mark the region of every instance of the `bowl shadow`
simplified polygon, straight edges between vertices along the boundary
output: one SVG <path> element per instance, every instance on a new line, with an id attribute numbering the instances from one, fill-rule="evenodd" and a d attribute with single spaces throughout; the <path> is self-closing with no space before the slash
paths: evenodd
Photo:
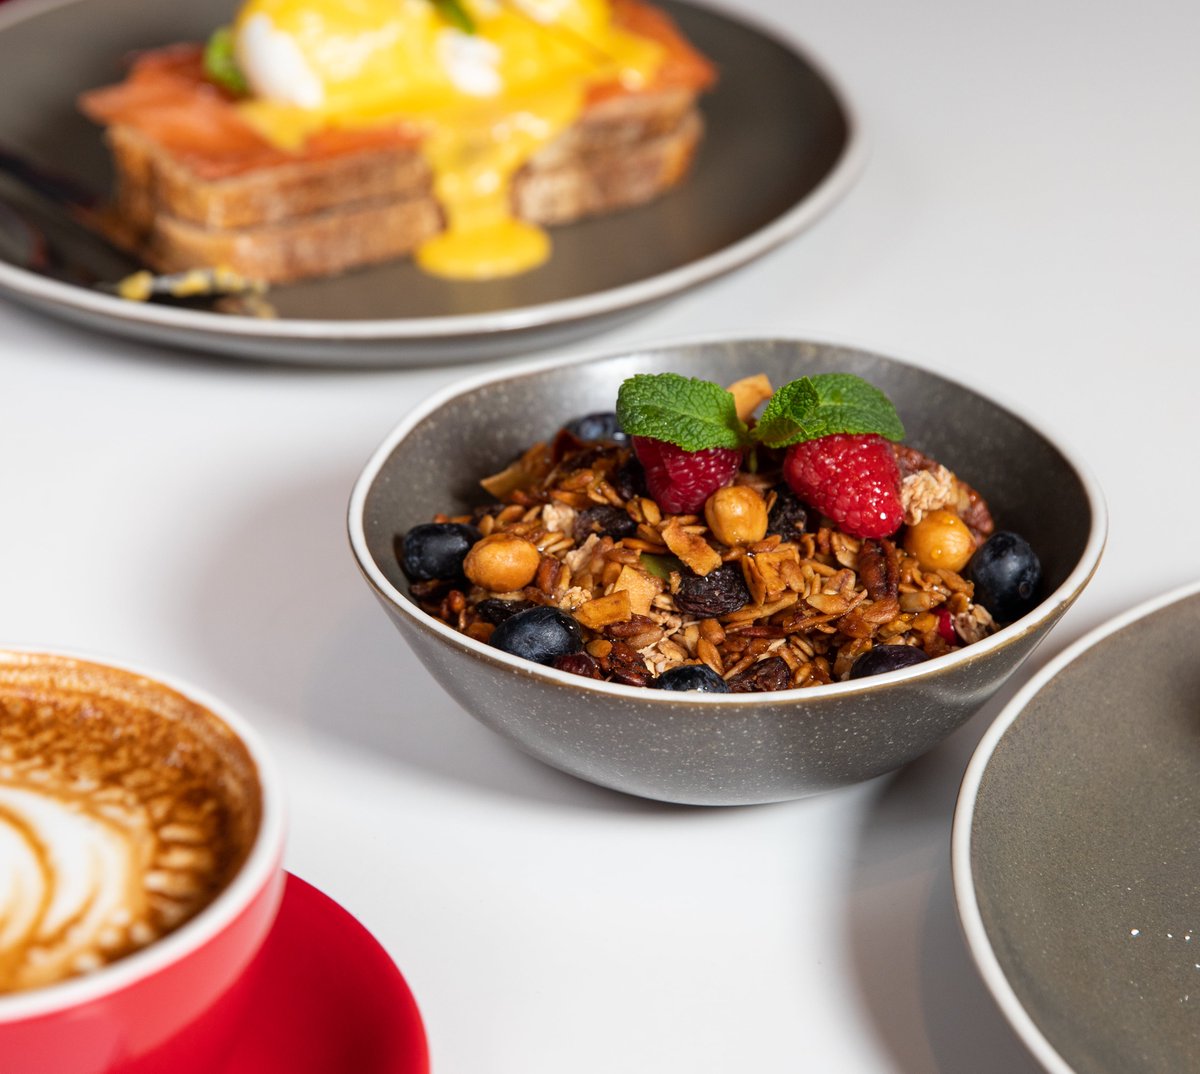
<path id="1" fill-rule="evenodd" d="M 399 638 L 360 576 L 349 548 L 344 521 L 349 491 L 363 460 L 354 456 L 290 486 L 265 482 L 251 509 L 209 543 L 205 558 L 195 564 L 187 622 L 192 650 L 213 667 L 208 681 L 231 683 L 235 694 L 295 738 L 329 739 L 348 750 L 394 765 L 400 777 L 404 769 L 496 794 L 580 808 L 655 815 L 686 809 L 627 796 L 571 777 L 530 758 L 475 721 L 446 694 Z"/>
<path id="2" fill-rule="evenodd" d="M 960 781 L 977 743 L 1017 686 L 1009 685 L 941 745 L 882 782 L 865 815 L 844 926 L 862 1004 L 875 1025 L 881 1043 L 903 1074 L 1041 1074 L 1042 1069 L 1015 1035 L 979 975 L 960 929 L 954 895 L 950 856 L 951 824 Z"/>

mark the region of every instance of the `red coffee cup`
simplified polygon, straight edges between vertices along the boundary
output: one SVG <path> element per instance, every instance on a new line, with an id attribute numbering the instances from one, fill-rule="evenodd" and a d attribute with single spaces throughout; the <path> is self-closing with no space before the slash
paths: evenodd
<path id="1" fill-rule="evenodd" d="M 283 795 L 280 779 L 257 734 L 242 719 L 205 692 L 167 676 L 122 663 L 101 662 L 85 656 L 8 648 L 0 651 L 0 672 L 28 661 L 44 661 L 71 677 L 77 671 L 113 674 L 116 682 L 137 680 L 140 688 L 165 691 L 163 696 L 197 705 L 226 727 L 252 761 L 261 801 L 258 827 L 235 875 L 214 899 L 183 925 L 136 951 L 91 972 L 37 988 L 0 995 L 0 1070 L 7 1074 L 182 1074 L 186 1071 L 215 1071 L 232 1043 L 250 999 L 234 987 L 270 931 L 281 900 L 285 876 L 281 866 L 284 841 Z"/>

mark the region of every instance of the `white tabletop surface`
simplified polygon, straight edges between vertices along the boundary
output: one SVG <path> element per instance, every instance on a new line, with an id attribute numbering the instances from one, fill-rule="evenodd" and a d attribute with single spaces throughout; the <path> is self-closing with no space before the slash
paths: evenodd
<path id="1" fill-rule="evenodd" d="M 344 510 L 353 479 L 380 439 L 417 400 L 471 370 L 321 371 L 220 360 L 100 337 L 1 303 L 0 639 L 93 651 L 149 665 L 201 685 L 239 709 L 264 732 L 286 772 L 292 817 L 287 866 L 340 901 L 378 936 L 404 972 L 425 1015 L 435 1074 L 780 1074 L 784 1072 L 1026 1074 L 1036 1069 L 980 984 L 958 930 L 948 867 L 949 826 L 958 784 L 971 750 L 1011 688 L 938 749 L 897 774 L 814 799 L 765 807 L 706 809 L 661 806 L 595 788 L 530 760 L 460 711 L 410 655 L 359 576 L 345 537 Z M 1110 501 L 1110 545 L 1095 581 L 1012 686 L 1089 628 L 1147 596 L 1200 577 L 1197 406 L 1200 395 L 1200 144 L 1194 124 L 1200 102 L 1200 6 L 1183 0 L 961 1 L 729 0 L 806 42 L 842 79 L 868 124 L 873 155 L 857 188 L 816 228 L 762 261 L 584 345 L 614 349 L 689 333 L 776 334 L 864 342 L 1010 400 L 1089 460 Z"/>

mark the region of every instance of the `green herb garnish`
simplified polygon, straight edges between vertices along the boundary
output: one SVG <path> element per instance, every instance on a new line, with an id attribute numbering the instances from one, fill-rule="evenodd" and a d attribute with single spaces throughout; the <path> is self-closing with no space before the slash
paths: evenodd
<path id="1" fill-rule="evenodd" d="M 737 416 L 734 398 L 728 391 L 713 383 L 672 373 L 635 375 L 622 384 L 618 393 L 616 412 L 619 425 L 629 436 L 645 436 L 676 445 L 686 451 L 697 451 L 714 447 L 739 448 L 750 444 L 747 426 Z"/>
<path id="2" fill-rule="evenodd" d="M 249 86 L 236 60 L 231 27 L 223 26 L 214 31 L 206 44 L 203 55 L 203 69 L 206 77 L 215 84 L 238 96 L 243 96 L 249 93 Z"/>
<path id="3" fill-rule="evenodd" d="M 438 13 L 451 25 L 465 33 L 473 35 L 476 31 L 476 26 L 472 17 L 459 0 L 430 0 Z"/>
<path id="4" fill-rule="evenodd" d="M 738 418 L 733 395 L 715 383 L 671 373 L 634 375 L 619 388 L 616 410 L 619 425 L 629 436 L 644 436 L 671 443 L 689 452 L 718 447 L 738 449 L 761 443 L 776 449 L 834 434 L 877 434 L 895 442 L 903 439 L 904 428 L 893 405 L 881 391 L 852 373 L 819 374 L 790 382 L 774 392 L 753 430 Z"/>
<path id="5" fill-rule="evenodd" d="M 900 441 L 904 436 L 904 428 L 894 407 L 883 392 L 853 374 L 820 374 L 793 381 L 780 388 L 772 395 L 754 431 L 755 438 L 775 449 L 833 434 L 878 434 L 889 440 Z"/>

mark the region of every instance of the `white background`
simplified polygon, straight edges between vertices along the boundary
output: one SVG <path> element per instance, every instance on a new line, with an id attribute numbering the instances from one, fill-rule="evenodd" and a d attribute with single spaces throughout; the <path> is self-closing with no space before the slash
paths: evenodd
<path id="1" fill-rule="evenodd" d="M 484 729 L 443 695 L 401 643 L 360 578 L 347 547 L 343 517 L 351 483 L 376 445 L 411 405 L 465 371 L 322 372 L 211 359 L 88 334 L 0 303 L 0 639 L 89 650 L 150 665 L 205 686 L 263 729 L 286 771 L 292 818 L 288 867 L 335 897 L 376 933 L 401 966 L 425 1014 L 436 1074 L 779 1074 L 783 1072 L 1027 1074 L 1035 1069 L 979 982 L 959 934 L 948 877 L 948 830 L 958 782 L 974 744 L 999 709 L 1000 697 L 940 748 L 898 774 L 814 800 L 720 811 L 661 806 L 603 791 L 536 764 Z M 1012 686 L 1101 619 L 1200 574 L 1200 496 L 1196 482 L 1200 252 L 1200 6 L 1185 0 L 922 1 L 733 2 L 805 42 L 843 81 L 868 124 L 873 156 L 858 186 L 818 227 L 752 267 L 585 345 L 591 350 L 695 333 L 790 335 L 861 342 L 946 373 L 1013 403 L 1087 458 L 1110 499 L 1110 549 L 1093 584 Z"/>

